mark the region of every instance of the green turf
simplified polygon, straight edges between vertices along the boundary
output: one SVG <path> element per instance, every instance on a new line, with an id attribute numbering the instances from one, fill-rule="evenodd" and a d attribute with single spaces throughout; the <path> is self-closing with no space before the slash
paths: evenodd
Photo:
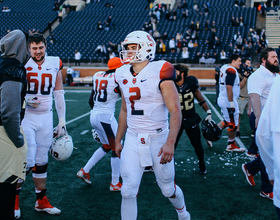
<path id="1" fill-rule="evenodd" d="M 260 190 L 260 175 L 255 175 L 256 186 L 252 187 L 247 183 L 241 168 L 241 164 L 250 160 L 243 154 L 225 152 L 227 139 L 223 138 L 214 143 L 214 148 L 209 148 L 202 137 L 202 141 L 205 151 L 205 158 L 208 171 L 206 176 L 199 176 L 197 158 L 187 136 L 183 134 L 175 153 L 176 173 L 176 184 L 180 186 L 184 192 L 186 204 L 193 220 L 250 220 L 277 219 L 272 201 L 259 196 Z M 73 138 L 75 149 L 70 159 L 60 162 L 50 157 L 49 162 L 47 188 L 47 195 L 53 205 L 63 210 L 61 216 L 51 216 L 45 213 L 39 213 L 34 210 L 35 198 L 34 185 L 30 174 L 20 193 L 20 206 L 22 214 L 22 220 L 47 220 L 51 219 L 84 220 L 111 220 L 120 219 L 121 196 L 119 192 L 110 192 L 109 187 L 111 171 L 110 166 L 110 155 L 106 155 L 90 172 L 92 185 L 88 186 L 75 176 L 78 170 L 83 167 L 94 151 L 101 146 L 92 139 L 89 114 L 67 125 L 67 130 Z M 177 219 L 177 214 L 167 198 L 162 195 L 156 183 L 154 173 L 144 173 L 138 196 L 138 220 L 170 220 Z M 74 92 L 66 92 L 67 118 L 68 122 L 91 111 L 88 104 L 89 91 L 80 93 Z M 251 140 L 247 114 L 243 114 L 241 125 L 241 135 L 249 137 L 240 139 L 248 149 Z M 196 109 L 202 118 L 206 116 L 205 112 L 196 103 Z M 215 95 L 206 95 L 213 102 Z M 213 113 L 213 119 L 218 122 L 218 117 Z M 120 108 L 120 100 L 117 104 L 117 113 Z M 55 114 L 54 122 L 55 126 L 58 120 Z M 223 136 L 227 135 L 225 130 Z M 84 134 L 80 133 L 89 130 Z"/>

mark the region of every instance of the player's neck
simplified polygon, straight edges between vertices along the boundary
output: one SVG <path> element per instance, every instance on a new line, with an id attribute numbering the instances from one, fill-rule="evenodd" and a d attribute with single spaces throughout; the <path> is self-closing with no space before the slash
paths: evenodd
<path id="1" fill-rule="evenodd" d="M 132 64 L 134 72 L 137 74 L 150 62 L 147 60 L 145 61 L 144 61 L 140 63 L 134 63 Z"/>
<path id="2" fill-rule="evenodd" d="M 45 57 L 44 59 L 40 61 L 36 61 L 33 59 L 35 63 L 39 65 L 40 67 L 42 65 L 45 60 Z"/>

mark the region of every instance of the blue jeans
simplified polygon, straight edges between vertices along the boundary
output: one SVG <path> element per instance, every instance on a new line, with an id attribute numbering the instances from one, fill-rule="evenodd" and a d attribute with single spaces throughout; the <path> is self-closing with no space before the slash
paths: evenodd
<path id="1" fill-rule="evenodd" d="M 278 219 L 280 220 L 280 208 L 279 208 L 275 206 L 277 215 L 278 215 Z"/>

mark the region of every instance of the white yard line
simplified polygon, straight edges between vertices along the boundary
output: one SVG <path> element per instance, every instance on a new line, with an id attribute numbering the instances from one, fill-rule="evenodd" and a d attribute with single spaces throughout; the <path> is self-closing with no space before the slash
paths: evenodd
<path id="1" fill-rule="evenodd" d="M 80 119 L 90 114 L 90 112 L 89 112 L 87 113 L 86 113 L 78 117 L 66 122 L 66 126 L 67 125 Z"/>
<path id="2" fill-rule="evenodd" d="M 206 94 L 215 94 L 215 92 L 202 92 L 202 95 L 204 99 L 205 99 L 212 110 L 213 111 L 214 111 L 216 115 L 217 115 L 220 120 L 224 120 L 220 113 L 218 111 L 209 100 L 205 95 Z M 236 141 L 240 147 L 241 148 L 245 149 L 246 152 L 247 150 L 247 149 L 240 139 L 238 138 L 236 138 Z"/>

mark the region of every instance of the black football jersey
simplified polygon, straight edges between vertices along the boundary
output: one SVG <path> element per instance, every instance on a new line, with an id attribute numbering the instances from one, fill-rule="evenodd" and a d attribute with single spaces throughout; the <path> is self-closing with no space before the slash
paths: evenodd
<path id="1" fill-rule="evenodd" d="M 182 117 L 185 118 L 190 118 L 194 116 L 195 114 L 194 95 L 195 92 L 199 87 L 198 81 L 196 77 L 192 76 L 187 76 L 189 77 L 186 77 L 182 86 L 178 86 L 176 83 L 176 87 L 179 94 L 180 103 L 181 107 Z"/>

